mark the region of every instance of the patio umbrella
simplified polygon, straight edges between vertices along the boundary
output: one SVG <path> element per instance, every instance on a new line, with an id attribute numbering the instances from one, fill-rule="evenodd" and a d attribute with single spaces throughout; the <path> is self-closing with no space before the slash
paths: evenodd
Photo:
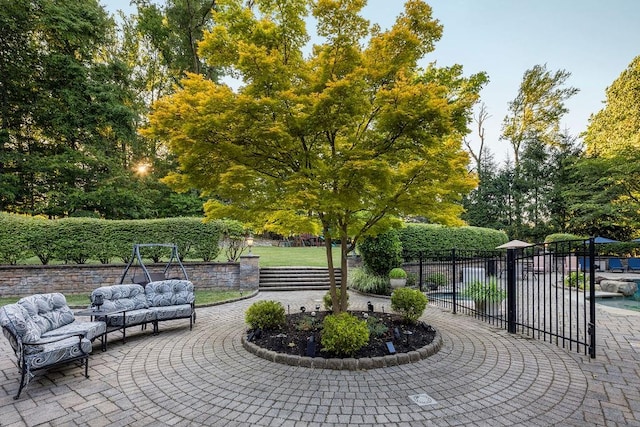
<path id="1" fill-rule="evenodd" d="M 498 249 L 505 249 L 522 248 L 532 246 L 534 245 L 520 240 L 512 240 L 495 248 Z"/>
<path id="2" fill-rule="evenodd" d="M 619 241 L 612 239 L 607 238 L 599 236 L 598 236 L 594 238 L 594 243 L 597 244 L 616 243 L 620 242 Z M 586 241 L 585 239 L 585 243 L 587 243 L 589 242 L 588 238 Z"/>

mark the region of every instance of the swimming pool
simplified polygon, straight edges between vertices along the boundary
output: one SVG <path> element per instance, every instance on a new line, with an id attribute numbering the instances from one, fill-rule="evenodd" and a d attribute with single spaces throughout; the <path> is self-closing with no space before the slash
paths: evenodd
<path id="1" fill-rule="evenodd" d="M 596 298 L 596 303 L 609 307 L 611 307 L 635 311 L 640 311 L 640 285 L 638 289 L 634 295 L 627 297 L 606 297 Z"/>
<path id="2" fill-rule="evenodd" d="M 640 300 L 633 297 L 613 297 L 611 298 L 597 298 L 596 300 L 597 304 L 604 305 L 604 306 L 617 308 L 635 311 L 640 311 Z"/>

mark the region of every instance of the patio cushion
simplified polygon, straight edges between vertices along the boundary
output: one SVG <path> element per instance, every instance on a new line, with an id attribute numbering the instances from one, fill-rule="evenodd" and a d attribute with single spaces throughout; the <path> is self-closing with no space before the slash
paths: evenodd
<path id="1" fill-rule="evenodd" d="M 90 298 L 93 304 L 96 294 L 101 293 L 104 298 L 104 303 L 102 307 L 107 310 L 118 309 L 131 310 L 148 308 L 148 303 L 146 298 L 144 289 L 141 285 L 135 284 L 124 284 L 120 285 L 116 285 L 100 287 L 92 291 Z"/>
<path id="2" fill-rule="evenodd" d="M 40 336 L 45 333 L 71 323 L 75 320 L 73 313 L 68 306 L 64 295 L 60 293 L 50 293 L 46 294 L 37 294 L 21 298 L 17 304 L 25 309 L 32 322 L 37 326 L 38 334 Z M 22 338 L 26 341 L 33 341 L 33 336 L 28 339 Z"/>
<path id="3" fill-rule="evenodd" d="M 151 307 L 159 307 L 186 304 L 190 304 L 195 300 L 193 283 L 187 280 L 165 280 L 163 281 L 151 282 L 146 285 L 145 289 L 146 297 Z"/>
<path id="4" fill-rule="evenodd" d="M 92 345 L 90 339 L 75 337 L 70 337 L 61 340 L 47 343 L 42 343 L 35 346 L 25 346 L 25 359 L 32 370 L 47 366 L 78 357 L 84 354 L 92 353 Z"/>
<path id="5" fill-rule="evenodd" d="M 141 309 L 133 309 L 124 313 L 117 313 L 104 316 L 95 316 L 96 320 L 106 322 L 107 327 L 117 327 L 137 325 L 147 323 L 154 322 L 156 319 L 154 311 L 146 308 Z M 122 324 L 124 319 L 124 325 Z"/>
<path id="6" fill-rule="evenodd" d="M 150 310 L 153 310 L 158 321 L 179 318 L 186 318 L 191 316 L 193 312 L 193 308 L 191 304 L 184 304 L 180 305 L 167 306 L 155 307 L 151 307 Z"/>
<path id="7" fill-rule="evenodd" d="M 47 332 L 41 335 L 42 338 L 46 338 L 58 336 L 83 334 L 81 335 L 90 340 L 100 336 L 106 332 L 106 324 L 102 321 L 79 321 L 77 320 L 72 323 L 63 326 L 55 330 Z"/>

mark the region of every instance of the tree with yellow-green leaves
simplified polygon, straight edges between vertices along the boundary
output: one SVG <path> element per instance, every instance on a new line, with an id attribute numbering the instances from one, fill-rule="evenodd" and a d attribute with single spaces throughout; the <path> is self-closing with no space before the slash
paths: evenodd
<path id="1" fill-rule="evenodd" d="M 346 309 L 346 257 L 360 237 L 399 225 L 401 218 L 414 215 L 449 224 L 460 223 L 461 197 L 475 186 L 475 177 L 467 172 L 469 157 L 461 146 L 479 90 L 487 80 L 483 73 L 464 78 L 461 67 L 439 68 L 433 64 L 421 69 L 417 63 L 432 51 L 443 30 L 432 16 L 431 8 L 423 1 L 409 0 L 391 28 L 385 31 L 360 16 L 366 0 L 254 0 L 248 7 L 243 0 L 218 0 L 213 17 L 215 25 L 198 46 L 201 58 L 242 82 L 238 90 L 190 74 L 177 92 L 156 102 L 145 134 L 165 141 L 178 157 L 181 171 L 165 178 L 176 188 L 200 188 L 210 199 L 205 208 L 208 218 L 232 217 L 262 229 L 286 234 L 307 232 L 324 235 L 331 281 L 331 293 L 335 312 Z M 331 244 L 340 240 L 342 276 L 341 300 L 336 291 Z M 310 39 L 304 22 L 310 12 L 317 22 L 316 32 L 323 42 L 314 45 L 309 55 L 303 52 Z"/>

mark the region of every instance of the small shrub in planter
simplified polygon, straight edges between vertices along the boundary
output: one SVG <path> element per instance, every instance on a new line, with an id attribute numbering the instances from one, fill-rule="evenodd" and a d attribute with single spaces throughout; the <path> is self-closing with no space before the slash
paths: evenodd
<path id="1" fill-rule="evenodd" d="M 284 307 L 280 302 L 272 301 L 259 301 L 252 304 L 247 310 L 245 314 L 245 321 L 250 325 L 252 329 L 276 329 L 284 326 L 286 322 L 285 311 Z"/>
<path id="2" fill-rule="evenodd" d="M 399 288 L 394 290 L 391 296 L 391 309 L 401 314 L 405 322 L 410 323 L 415 323 L 422 314 L 426 308 L 428 301 L 427 297 L 419 290 L 408 288 Z"/>
<path id="3" fill-rule="evenodd" d="M 344 312 L 339 314 L 326 316 L 323 323 L 323 328 L 321 336 L 321 343 L 324 351 L 330 352 L 343 356 L 351 356 L 369 342 L 369 329 L 365 320 L 360 320 L 348 313 Z"/>
<path id="4" fill-rule="evenodd" d="M 407 273 L 401 268 L 394 268 L 389 272 L 389 276 L 390 284 L 391 288 L 394 289 L 405 286 L 407 279 Z"/>
<path id="5" fill-rule="evenodd" d="M 393 268 L 389 273 L 389 278 L 392 279 L 406 279 L 407 277 L 407 273 L 401 268 Z"/>
<path id="6" fill-rule="evenodd" d="M 333 309 L 332 304 L 331 292 L 329 290 L 323 297 L 323 302 L 325 310 L 330 311 Z M 341 297 L 341 288 L 336 288 L 336 293 L 339 300 Z M 348 292 L 346 296 L 347 300 L 347 305 L 348 307 L 349 296 Z"/>

